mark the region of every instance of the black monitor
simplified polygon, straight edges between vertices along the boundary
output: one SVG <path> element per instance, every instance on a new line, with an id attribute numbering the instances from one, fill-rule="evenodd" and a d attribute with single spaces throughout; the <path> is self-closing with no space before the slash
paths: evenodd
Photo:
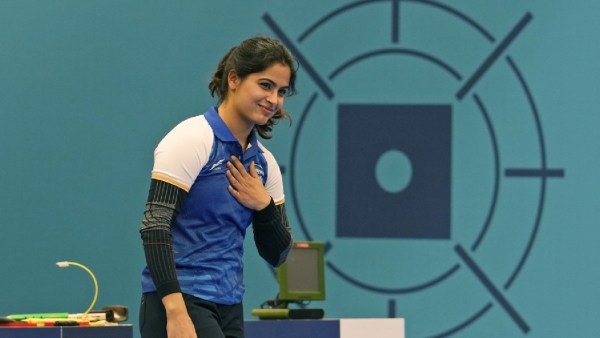
<path id="1" fill-rule="evenodd" d="M 276 299 L 264 302 L 259 309 L 253 309 L 252 314 L 262 319 L 319 319 L 324 317 L 324 310 L 317 308 L 306 308 L 309 302 L 315 300 L 325 300 L 324 255 L 324 246 L 323 242 L 304 241 L 306 242 L 294 242 L 286 260 L 277 270 L 277 280 L 279 287 L 279 292 Z M 295 304 L 295 307 L 290 307 L 290 304 Z"/>
<path id="2" fill-rule="evenodd" d="M 298 301 L 325 300 L 324 255 L 324 244 L 321 242 L 294 242 L 291 250 L 284 264 L 277 269 L 277 279 L 279 286 L 279 293 L 278 300 L 291 302 Z"/>

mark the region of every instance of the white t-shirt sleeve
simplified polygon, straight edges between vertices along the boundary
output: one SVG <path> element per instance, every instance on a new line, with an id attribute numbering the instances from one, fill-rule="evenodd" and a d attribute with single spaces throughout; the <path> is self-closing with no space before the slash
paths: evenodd
<path id="1" fill-rule="evenodd" d="M 275 158 L 271 152 L 266 149 L 263 145 L 259 143 L 259 145 L 263 151 L 265 157 L 267 161 L 268 169 L 268 176 L 265 185 L 266 190 L 273 199 L 276 205 L 280 204 L 284 202 L 284 194 L 282 176 L 280 168 Z"/>
<path id="2" fill-rule="evenodd" d="M 203 116 L 196 116 L 183 121 L 169 132 L 161 141 L 154 152 L 154 166 L 152 172 L 152 178 L 170 183 L 188 192 L 203 167 L 208 161 L 214 140 L 214 134 L 211 127 Z"/>

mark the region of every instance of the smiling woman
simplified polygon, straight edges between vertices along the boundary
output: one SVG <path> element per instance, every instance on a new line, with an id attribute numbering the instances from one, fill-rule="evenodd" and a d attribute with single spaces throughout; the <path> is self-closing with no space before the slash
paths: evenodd
<path id="1" fill-rule="evenodd" d="M 275 119 L 287 116 L 285 112 L 280 112 L 284 102 L 284 97 L 288 90 L 291 71 L 289 67 L 282 64 L 277 63 L 270 66 L 262 72 L 249 74 L 244 79 L 240 78 L 234 70 L 229 71 L 227 78 L 228 85 L 231 93 L 226 98 L 219 107 L 219 113 L 221 117 L 229 127 L 244 149 L 247 145 L 247 136 L 254 126 L 263 126 L 278 113 L 280 114 Z"/>
<path id="2" fill-rule="evenodd" d="M 275 268 L 285 261 L 292 244 L 291 230 L 286 216 L 281 171 L 273 155 L 258 140 L 257 134 L 266 139 L 271 138 L 270 132 L 280 118 L 290 118 L 283 108 L 284 98 L 295 91 L 296 62 L 289 51 L 276 39 L 257 37 L 245 41 L 230 50 L 220 62 L 209 85 L 210 93 L 220 98 L 219 107 L 212 107 L 203 115 L 192 117 L 182 122 L 167 134 L 156 148 L 150 190 L 140 231 L 143 242 L 147 265 L 142 274 L 143 295 L 140 312 L 140 330 L 143 337 L 200 337 L 204 338 L 243 337 L 243 315 L 242 300 L 244 292 L 242 254 L 246 228 L 253 223 L 254 238 L 259 254 Z"/>
<path id="3" fill-rule="evenodd" d="M 251 75 L 262 74 L 272 66 L 277 65 L 290 69 L 288 80 L 280 79 L 283 83 L 277 84 L 267 77 L 260 85 L 267 90 L 272 86 L 282 86 L 277 90 L 281 96 L 289 96 L 295 94 L 296 62 L 287 48 L 277 40 L 269 38 L 255 38 L 244 41 L 238 46 L 232 48 L 222 59 L 209 85 L 209 88 L 213 96 L 217 95 L 223 104 L 225 103 L 229 94 L 232 90 L 230 81 L 236 78 L 242 80 Z M 279 119 L 289 117 L 283 109 L 279 109 L 266 124 L 256 126 L 257 131 L 262 138 L 269 139 L 272 127 Z"/>

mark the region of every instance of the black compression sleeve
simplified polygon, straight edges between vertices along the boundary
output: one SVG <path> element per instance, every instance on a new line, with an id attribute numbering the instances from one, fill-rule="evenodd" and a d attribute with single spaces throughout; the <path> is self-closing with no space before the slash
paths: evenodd
<path id="1" fill-rule="evenodd" d="M 175 269 L 171 236 L 169 231 L 158 229 L 140 232 L 143 241 L 146 260 L 149 269 L 154 283 L 157 289 L 157 292 L 161 298 L 169 294 L 177 292 L 181 292 Z"/>
<path id="2" fill-rule="evenodd" d="M 277 267 L 284 263 L 292 244 L 292 237 L 290 228 L 285 211 L 285 207 L 283 203 L 279 205 L 275 205 L 272 199 L 270 203 L 265 209 L 255 212 L 253 220 L 254 239 L 260 256 L 273 266 Z"/>
<path id="3" fill-rule="evenodd" d="M 141 237 L 143 242 L 146 261 L 158 293 L 161 298 L 171 293 L 180 292 L 179 284 L 177 278 L 174 259 L 171 232 L 171 226 L 180 210 L 182 204 L 187 195 L 185 191 L 171 184 L 161 181 L 152 179 L 147 204 L 140 230 Z"/>

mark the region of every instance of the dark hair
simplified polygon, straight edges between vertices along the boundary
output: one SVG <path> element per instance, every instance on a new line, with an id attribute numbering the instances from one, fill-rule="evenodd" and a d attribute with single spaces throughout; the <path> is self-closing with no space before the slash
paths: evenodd
<path id="1" fill-rule="evenodd" d="M 261 72 L 272 65 L 277 63 L 285 65 L 289 67 L 291 72 L 289 83 L 289 90 L 288 95 L 292 95 L 296 92 L 295 85 L 297 63 L 289 50 L 279 41 L 275 39 L 267 37 L 255 37 L 242 42 L 237 46 L 229 50 L 221 60 L 209 84 L 209 88 L 212 96 L 218 95 L 220 102 L 225 101 L 228 90 L 228 74 L 233 69 L 241 80 L 250 74 Z M 270 118 L 265 125 L 258 125 L 254 127 L 263 139 L 270 139 L 273 126 L 282 118 L 291 119 L 288 113 L 281 108 L 275 115 Z"/>

